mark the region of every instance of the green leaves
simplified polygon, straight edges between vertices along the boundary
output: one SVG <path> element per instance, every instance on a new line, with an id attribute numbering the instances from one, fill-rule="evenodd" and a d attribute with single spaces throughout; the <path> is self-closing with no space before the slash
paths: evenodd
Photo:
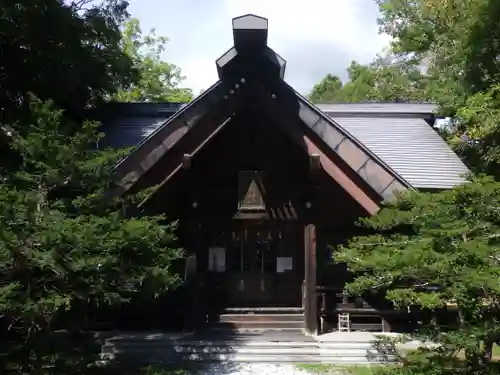
<path id="1" fill-rule="evenodd" d="M 356 294 L 385 290 L 387 299 L 399 308 L 409 306 L 433 311 L 443 309 L 448 303 L 455 302 L 461 317 L 460 326 L 452 333 L 459 339 L 445 342 L 455 352 L 472 348 L 471 339 L 478 348 L 484 340 L 500 335 L 498 320 L 500 312 L 500 266 L 498 255 L 500 251 L 498 239 L 500 231 L 500 184 L 488 177 L 477 177 L 467 184 L 439 193 L 427 193 L 409 192 L 393 205 L 382 209 L 378 215 L 363 221 L 363 227 L 376 234 L 354 238 L 347 246 L 336 249 L 334 259 L 338 262 L 345 262 L 356 276 L 353 282 L 348 284 L 347 289 Z M 439 343 L 444 341 L 437 333 L 438 328 L 428 324 L 422 328 L 432 328 L 424 336 Z M 477 356 L 484 357 L 484 352 L 477 350 Z"/>
<path id="2" fill-rule="evenodd" d="M 66 363 L 74 374 L 78 371 L 78 365 L 93 359 L 85 344 L 89 338 L 88 314 L 103 305 L 116 305 L 135 298 L 157 296 L 179 285 L 180 279 L 172 270 L 173 263 L 182 255 L 175 238 L 176 226 L 163 217 L 128 217 L 127 211 L 139 197 L 130 196 L 125 199 L 110 198 L 108 193 L 113 187 L 112 168 L 126 151 L 95 150 L 100 137 L 97 122 L 83 121 L 89 109 L 116 95 L 123 100 L 163 100 L 186 101 L 191 99 L 191 91 L 178 88 L 183 79 L 178 68 L 161 60 L 167 39 L 153 34 L 142 37 L 138 22 L 131 20 L 124 31 L 120 27 L 128 18 L 126 1 L 117 0 L 64 2 L 57 0 L 14 1 L 0 8 L 0 49 L 4 58 L 0 63 L 0 107 L 2 111 L 0 130 L 0 311 L 4 341 L 0 372 L 7 372 L 7 367 L 17 373 L 42 373 L 47 365 Z M 54 331 L 63 327 L 67 333 L 55 335 Z"/>
<path id="3" fill-rule="evenodd" d="M 134 67 L 138 75 L 138 80 L 128 87 L 124 87 L 113 96 L 113 100 L 124 102 L 162 101 L 175 102 L 188 102 L 192 100 L 193 95 L 190 89 L 180 87 L 185 78 L 181 74 L 180 69 L 176 66 L 163 60 L 162 56 L 166 49 L 168 38 L 161 36 L 157 36 L 154 29 L 150 31 L 148 35 L 143 36 L 138 19 L 128 19 L 122 27 L 122 47 L 127 56 L 133 61 Z"/>
<path id="4" fill-rule="evenodd" d="M 309 95 L 309 99 L 315 103 L 358 102 L 388 102 L 405 100 L 426 101 L 428 97 L 426 79 L 422 72 L 418 62 L 398 60 L 389 54 L 385 56 L 378 56 L 371 64 L 363 65 L 353 61 L 348 68 L 349 81 L 343 84 L 337 76 L 328 75 L 315 85 Z"/>
<path id="5" fill-rule="evenodd" d="M 356 278 L 347 288 L 354 293 L 385 291 L 388 299 L 399 307 L 408 306 L 431 311 L 443 309 L 448 302 L 456 304 L 459 316 L 457 324 L 448 327 L 445 335 L 438 326 L 427 323 L 423 325 L 422 336 L 442 345 L 435 353 L 426 352 L 420 359 L 409 359 L 399 373 L 456 373 L 459 364 L 453 356 L 462 351 L 467 361 L 467 373 L 487 373 L 492 342 L 500 338 L 500 291 L 500 227 L 500 185 L 496 181 L 500 175 L 500 150 L 499 146 L 500 102 L 498 81 L 500 77 L 500 2 L 491 0 L 376 0 L 381 10 L 380 29 L 392 37 L 391 49 L 387 58 L 378 58 L 368 67 L 353 63 L 349 69 L 349 81 L 334 91 L 334 100 L 349 101 L 421 100 L 439 103 L 439 114 L 452 117 L 453 128 L 443 132 L 444 137 L 476 176 L 469 183 L 451 190 L 432 194 L 411 192 L 400 198 L 395 204 L 387 206 L 374 217 L 361 221 L 368 235 L 353 239 L 348 246 L 338 249 L 334 257 L 339 262 L 346 262 Z M 319 89 L 314 98 L 322 97 Z M 483 177 L 482 172 L 493 177 Z"/>
<path id="6" fill-rule="evenodd" d="M 317 84 L 313 88 L 309 96 L 309 100 L 314 103 L 333 103 L 337 101 L 341 90 L 343 85 L 339 77 L 328 74 Z"/>
<path id="7" fill-rule="evenodd" d="M 85 123 L 80 127 L 71 125 L 51 104 L 33 99 L 30 107 L 32 121 L 13 124 L 10 145 L 20 159 L 19 167 L 6 170 L 0 183 L 0 314 L 6 323 L 16 328 L 9 333 L 14 338 L 8 358 L 18 352 L 14 348 L 28 342 L 20 359 L 13 361 L 16 366 L 27 366 L 30 372 L 45 364 L 44 360 L 62 348 L 39 344 L 51 338 L 53 327 L 59 325 L 63 316 L 82 332 L 88 329 L 86 319 L 87 311 L 106 305 L 116 305 L 140 296 L 157 296 L 179 285 L 181 279 L 172 271 L 172 264 L 183 255 L 176 245 L 175 223 L 168 223 L 164 217 L 128 217 L 124 209 L 129 203 L 120 199 L 105 199 L 105 195 L 112 187 L 112 167 L 121 155 L 110 151 L 93 151 L 90 145 L 100 138 L 95 123 Z M 32 352 L 38 360 L 33 362 Z"/>
<path id="8" fill-rule="evenodd" d="M 393 38 L 392 49 L 401 58 L 416 58 L 424 63 L 429 84 L 429 90 L 432 100 L 440 104 L 442 114 L 447 115 L 454 115 L 459 108 L 463 107 L 470 96 L 482 91 L 486 91 L 498 81 L 500 70 L 500 64 L 497 58 L 500 45 L 500 31 L 498 20 L 500 9 L 499 2 L 492 0 L 420 0 L 416 1 L 400 0 L 377 0 L 381 11 L 380 23 L 381 29 Z"/>
<path id="9" fill-rule="evenodd" d="M 3 4 L 0 14 L 0 33 L 2 37 L 0 44 L 3 56 L 0 66 L 2 73 L 0 80 L 0 108 L 2 108 L 2 120 L 9 123 L 19 120 L 19 116 L 30 112 L 25 106 L 29 103 L 29 92 L 44 100 L 52 100 L 58 108 L 65 109 L 68 116 L 81 118 L 85 109 L 114 93 L 118 87 L 127 87 L 133 79 L 131 70 L 132 62 L 125 54 L 120 44 L 120 31 L 118 27 L 126 15 L 126 2 L 119 0 L 110 0 L 95 2 L 84 9 L 79 10 L 66 2 L 58 0 L 41 0 L 27 1 L 23 0 Z"/>

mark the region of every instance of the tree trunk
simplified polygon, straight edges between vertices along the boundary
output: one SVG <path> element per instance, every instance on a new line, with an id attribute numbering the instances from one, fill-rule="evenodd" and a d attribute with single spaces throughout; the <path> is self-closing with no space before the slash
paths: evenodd
<path id="1" fill-rule="evenodd" d="M 493 343 L 494 343 L 493 340 L 489 339 L 486 339 L 484 343 L 484 361 L 487 365 L 488 364 L 492 361 Z"/>

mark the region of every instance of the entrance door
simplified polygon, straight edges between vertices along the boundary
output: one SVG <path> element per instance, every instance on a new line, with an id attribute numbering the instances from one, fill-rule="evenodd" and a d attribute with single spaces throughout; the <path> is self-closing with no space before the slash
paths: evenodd
<path id="1" fill-rule="evenodd" d="M 263 228 L 246 228 L 241 232 L 242 241 L 240 246 L 241 268 L 236 276 L 239 280 L 238 285 L 238 298 L 241 303 L 245 303 L 249 305 L 260 305 L 272 301 L 273 295 L 272 284 L 273 268 L 269 265 L 273 262 L 272 243 L 272 239 L 269 235 L 268 231 L 263 230 Z"/>
<path id="2" fill-rule="evenodd" d="M 301 282 L 303 275 L 302 249 L 299 232 L 284 228 L 272 228 L 268 225 L 247 222 L 235 232 L 235 240 L 228 252 L 228 267 L 226 277 L 226 291 L 227 301 L 229 305 L 240 307 L 286 306 L 301 306 Z"/>

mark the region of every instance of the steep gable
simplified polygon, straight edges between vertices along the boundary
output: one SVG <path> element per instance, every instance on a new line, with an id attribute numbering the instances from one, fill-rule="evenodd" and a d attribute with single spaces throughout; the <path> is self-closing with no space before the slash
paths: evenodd
<path id="1" fill-rule="evenodd" d="M 130 134 L 144 138 L 135 148 L 116 168 L 116 176 L 121 195 L 137 184 L 159 160 L 168 159 L 163 180 L 158 184 L 160 188 L 182 169 L 186 157 L 192 157 L 209 142 L 241 108 L 257 107 L 276 123 L 286 135 L 292 138 L 310 155 L 318 158 L 323 169 L 369 212 L 376 212 L 380 201 L 391 198 L 397 191 L 431 184 L 432 177 L 425 179 L 426 168 L 419 168 L 412 166 L 423 161 L 425 156 L 433 152 L 444 154 L 453 162 L 456 170 L 461 172 L 463 164 L 420 115 L 412 117 L 409 106 L 398 113 L 393 106 L 390 116 L 379 105 L 370 104 L 367 112 L 362 111 L 363 105 L 351 106 L 351 116 L 346 109 L 350 105 L 335 109 L 335 105 L 328 105 L 318 108 L 301 96 L 283 80 L 286 62 L 267 46 L 267 20 L 251 15 L 232 20 L 235 46 L 227 51 L 216 63 L 220 80 L 192 102 L 176 111 L 175 104 L 163 112 L 162 104 L 155 103 L 156 114 L 123 118 L 112 126 L 107 138 L 110 144 L 126 146 L 124 139 L 131 139 Z M 412 146 L 414 156 L 404 153 L 404 146 Z M 168 156 L 173 148 L 183 151 L 174 157 Z M 400 157 L 392 157 L 397 150 L 401 150 Z M 129 130 L 125 132 L 116 131 L 117 128 Z M 424 146 L 429 147 L 436 145 L 427 152 Z M 399 121 L 394 120 L 395 112 L 399 117 Z M 437 182 L 435 186 L 442 186 L 444 182 Z M 449 177 L 449 186 L 455 182 Z M 445 167 L 453 174 L 454 169 Z M 414 143 L 421 138 L 421 143 Z M 456 179 L 456 184 L 463 180 Z"/>
<path id="2" fill-rule="evenodd" d="M 466 175 L 470 172 L 462 161 L 452 150 L 439 134 L 434 126 L 436 122 L 443 119 L 436 118 L 437 105 L 430 103 L 355 103 L 351 104 L 328 104 L 318 106 L 347 131 L 361 142 L 414 187 L 418 189 L 447 189 L 466 182 Z"/>
<path id="3" fill-rule="evenodd" d="M 464 183 L 469 170 L 455 153 L 451 149 L 432 126 L 435 105 L 414 103 L 361 103 L 357 104 L 321 104 L 316 107 L 333 119 L 341 127 L 416 189 L 446 189 Z M 110 109 L 111 117 L 103 120 L 105 136 L 102 146 L 121 147 L 131 147 L 139 145 L 160 128 L 183 105 L 168 103 L 123 103 Z"/>

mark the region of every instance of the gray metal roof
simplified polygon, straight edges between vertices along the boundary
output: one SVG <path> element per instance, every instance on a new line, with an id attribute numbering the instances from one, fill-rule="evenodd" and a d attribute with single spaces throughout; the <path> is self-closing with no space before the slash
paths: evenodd
<path id="1" fill-rule="evenodd" d="M 415 188 L 449 188 L 465 182 L 463 175 L 468 173 L 468 169 L 441 137 L 426 121 L 420 118 L 396 117 L 391 116 L 368 118 L 364 116 L 334 117 L 335 120 Z"/>
<path id="2" fill-rule="evenodd" d="M 137 116 L 133 117 L 126 117 L 128 116 L 119 117 L 106 124 L 105 135 L 104 139 L 100 141 L 100 147 L 109 147 L 118 148 L 136 146 L 140 143 L 152 133 L 171 116 L 166 115 L 161 116 L 149 117 L 141 117 Z"/>
<path id="3" fill-rule="evenodd" d="M 100 142 L 99 147 L 111 147 L 116 148 L 137 146 L 151 134 L 155 131 L 167 120 L 180 109 L 186 105 L 182 103 L 112 103 L 107 105 L 103 112 L 105 112 L 101 119 L 103 125 L 102 130 L 105 136 Z"/>
<path id="4" fill-rule="evenodd" d="M 437 105 L 432 103 L 342 103 L 340 104 L 317 104 L 316 107 L 326 113 L 332 115 L 338 113 L 352 114 L 353 113 L 382 114 L 412 114 L 416 115 L 420 114 L 427 115 L 432 115 L 437 109 Z"/>
<path id="5" fill-rule="evenodd" d="M 327 113 L 342 127 L 415 188 L 450 188 L 465 181 L 463 175 L 469 171 L 463 163 L 433 128 L 423 119 L 431 116 L 436 106 L 432 104 L 404 103 L 369 103 L 365 104 L 332 104 L 316 106 L 321 110 Z M 168 103 L 127 103 L 114 112 L 115 116 L 104 122 L 103 132 L 107 135 L 101 144 L 108 146 L 115 147 L 136 146 L 156 130 L 183 105 L 178 104 L 174 106 Z"/>

